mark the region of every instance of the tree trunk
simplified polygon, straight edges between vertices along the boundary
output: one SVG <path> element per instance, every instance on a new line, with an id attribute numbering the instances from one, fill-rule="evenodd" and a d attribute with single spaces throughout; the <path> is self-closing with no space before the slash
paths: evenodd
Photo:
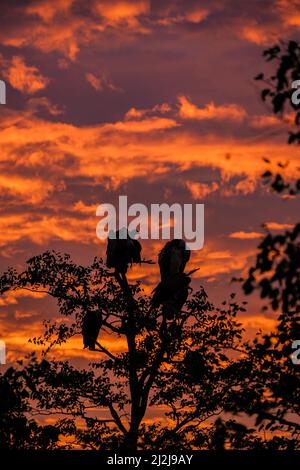
<path id="1" fill-rule="evenodd" d="M 138 435 L 138 429 L 133 431 L 130 430 L 125 438 L 122 446 L 121 449 L 129 452 L 135 452 L 137 451 Z"/>

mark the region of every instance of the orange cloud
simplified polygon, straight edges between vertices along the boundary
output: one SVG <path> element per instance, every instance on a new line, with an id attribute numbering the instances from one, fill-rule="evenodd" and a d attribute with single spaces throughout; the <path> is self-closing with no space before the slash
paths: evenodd
<path id="1" fill-rule="evenodd" d="M 238 174 L 245 179 L 238 183 L 240 191 L 246 193 L 253 190 L 256 179 L 262 174 L 261 159 L 263 155 L 273 163 L 287 156 L 290 162 L 287 172 L 287 176 L 295 177 L 295 170 L 298 165 L 298 149 L 284 144 L 268 142 L 251 143 L 220 137 L 216 135 L 205 136 L 192 133 L 173 119 L 167 118 L 153 117 L 140 120 L 128 120 L 91 126 L 78 126 L 57 122 L 50 122 L 34 117 L 28 113 L 23 115 L 11 113 L 3 116 L 3 126 L 0 130 L 0 162 L 3 175 L 0 179 L 3 189 L 24 196 L 28 193 L 32 199 L 37 201 L 49 195 L 55 189 L 63 188 L 63 178 L 78 176 L 89 177 L 98 183 L 111 181 L 114 187 L 120 182 L 124 182 L 131 178 L 146 176 L 152 180 L 166 171 L 166 165 L 172 164 L 182 171 L 207 165 L 220 170 L 223 178 L 227 179 Z M 47 169 L 47 180 L 36 176 L 36 170 L 30 179 L 18 174 L 18 167 L 38 170 Z M 5 164 L 8 160 L 15 165 L 14 177 L 9 178 L 5 171 Z M 72 156 L 73 164 L 66 164 L 66 155 Z M 230 154 L 230 159 L 226 158 L 226 154 Z"/>
<path id="2" fill-rule="evenodd" d="M 40 17 L 43 21 L 48 22 L 52 20 L 57 15 L 65 14 L 69 12 L 71 7 L 75 0 L 56 0 L 54 4 L 54 2 L 50 2 L 46 0 L 38 1 L 40 2 L 33 3 L 26 6 L 25 11 L 28 15 L 36 15 Z"/>
<path id="3" fill-rule="evenodd" d="M 16 175 L 6 174 L 3 171 L 0 177 L 0 193 L 2 196 L 6 194 L 11 194 L 34 204 L 40 203 L 44 199 L 54 190 L 54 185 L 40 178 L 30 178 Z"/>
<path id="4" fill-rule="evenodd" d="M 248 265 L 248 261 L 251 255 L 253 255 L 253 250 L 247 249 L 240 247 L 238 254 L 226 249 L 220 249 L 215 241 L 208 240 L 201 251 L 193 251 L 191 259 L 189 263 L 189 269 L 195 269 L 199 267 L 201 269 L 192 276 L 196 287 L 198 283 L 197 279 L 208 279 L 212 276 L 215 280 L 219 276 L 225 274 L 230 275 L 234 272 L 243 272 Z"/>
<path id="5" fill-rule="evenodd" d="M 156 105 L 152 108 L 148 109 L 138 109 L 134 107 L 129 109 L 129 110 L 125 115 L 125 120 L 131 120 L 141 119 L 145 117 L 146 116 L 153 115 L 157 114 L 162 115 L 170 112 L 174 110 L 172 108 L 169 104 L 165 103 L 160 104 Z"/>
<path id="6" fill-rule="evenodd" d="M 292 224 L 286 223 L 270 222 L 266 222 L 264 225 L 267 229 L 271 231 L 272 230 L 288 230 L 293 228 L 295 226 Z"/>
<path id="7" fill-rule="evenodd" d="M 186 13 L 185 18 L 186 20 L 191 22 L 194 23 L 198 23 L 204 20 L 208 16 L 209 12 L 209 10 L 207 9 L 197 8 L 199 9 L 196 9 Z"/>
<path id="8" fill-rule="evenodd" d="M 277 126 L 281 123 L 282 125 L 282 121 L 277 116 L 269 115 L 259 115 L 257 116 L 253 116 L 251 119 L 251 126 L 255 128 L 260 128 L 272 126 Z"/>
<path id="9" fill-rule="evenodd" d="M 254 191 L 262 170 L 261 157 L 265 156 L 275 163 L 288 154 L 290 164 L 286 170 L 288 176 L 295 177 L 295 169 L 298 165 L 299 157 L 297 148 L 270 142 L 253 144 L 237 140 L 222 138 L 216 135 L 204 136 L 188 131 L 184 122 L 180 126 L 172 119 L 159 117 L 141 118 L 91 126 L 79 126 L 57 122 L 51 122 L 35 117 L 31 110 L 22 114 L 10 112 L 1 116 L 0 143 L 0 164 L 2 171 L 0 179 L 0 192 L 13 200 L 15 208 L 19 202 L 32 204 L 28 211 L 7 215 L 4 207 L 0 216 L 0 246 L 6 247 L 26 238 L 39 245 L 54 240 L 70 241 L 77 243 L 100 244 L 94 233 L 98 220 L 95 214 L 95 207 L 80 201 L 69 207 L 57 193 L 65 194 L 66 182 L 71 178 L 84 178 L 88 185 L 100 185 L 108 190 L 116 191 L 118 185 L 135 178 L 146 178 L 149 183 L 161 179 L 173 166 L 178 173 L 204 166 L 219 170 L 221 183 L 202 183 L 188 179 L 186 187 L 194 198 L 201 199 L 220 188 L 221 194 L 229 197 L 239 194 L 247 194 Z M 257 238 L 262 234 L 255 232 L 236 232 L 229 237 L 244 239 Z M 230 178 L 240 176 L 242 180 L 230 186 Z M 47 214 L 42 213 L 41 203 L 48 208 Z M 14 167 L 14 173 L 8 171 L 7 162 Z M 209 274 L 213 276 L 213 269 L 209 269 Z M 30 210 L 34 204 L 35 211 Z"/>
<path id="10" fill-rule="evenodd" d="M 199 8 L 195 9 L 181 13 L 174 14 L 172 10 L 168 12 L 165 12 L 165 16 L 157 20 L 160 25 L 165 26 L 170 26 L 175 24 L 179 24 L 184 22 L 188 22 L 197 24 L 201 22 L 206 19 L 209 14 L 209 9 Z"/>
<path id="11" fill-rule="evenodd" d="M 1 43 L 5 45 L 20 48 L 30 46 L 46 53 L 57 51 L 61 53 L 71 61 L 75 61 L 81 48 L 101 38 L 101 43 L 105 44 L 103 34 L 107 29 L 115 34 L 115 41 L 119 41 L 118 33 L 123 33 L 122 43 L 126 40 L 132 41 L 132 34 L 139 33 L 147 33 L 151 31 L 141 23 L 140 18 L 150 12 L 150 2 L 146 0 L 127 1 L 117 0 L 113 1 L 95 0 L 89 3 L 87 15 L 80 15 L 71 7 L 76 4 L 75 0 L 41 0 L 30 4 L 18 6 L 17 15 L 29 20 L 0 34 Z"/>
<path id="12" fill-rule="evenodd" d="M 273 30 L 268 27 L 263 27 L 256 24 L 249 25 L 243 26 L 240 32 L 240 36 L 244 39 L 255 44 L 260 45 L 267 45 L 271 44 L 277 40 L 278 40 L 278 34 L 275 28 Z"/>
<path id="13" fill-rule="evenodd" d="M 16 320 L 22 320 L 24 318 L 32 318 L 38 315 L 37 314 L 36 312 L 29 311 L 25 311 L 17 309 L 15 312 L 15 316 L 14 314 Z"/>
<path id="14" fill-rule="evenodd" d="M 87 205 L 83 202 L 80 199 L 74 206 L 74 210 L 75 212 L 79 212 L 86 215 L 95 215 L 97 206 L 93 205 Z"/>
<path id="15" fill-rule="evenodd" d="M 239 318 L 239 319 L 243 325 L 244 328 L 248 330 L 251 329 L 256 334 L 258 330 L 267 331 L 269 331 L 274 330 L 277 325 L 277 321 L 273 318 L 269 318 L 263 315 L 251 315 L 247 314 L 249 315 L 244 315 Z"/>
<path id="16" fill-rule="evenodd" d="M 39 18 L 34 26 L 26 24 L 19 28 L 13 28 L 9 34 L 0 34 L 1 44 L 19 48 L 28 47 L 32 47 L 46 53 L 57 51 L 63 54 L 72 61 L 75 61 L 81 46 L 90 43 L 97 33 L 95 29 L 85 17 L 72 16 L 64 17 L 65 21 L 61 21 L 61 12 L 58 16 L 58 20 L 54 19 L 52 23 L 47 21 L 41 22 Z M 26 15 L 26 9 L 23 13 Z"/>
<path id="17" fill-rule="evenodd" d="M 143 120 L 137 121 L 121 121 L 116 123 L 110 124 L 106 124 L 103 129 L 111 129 L 120 131 L 124 132 L 137 133 L 145 133 L 152 132 L 165 129 L 168 129 L 180 126 L 180 124 L 173 119 L 154 117 L 150 117 L 152 118 L 147 118 Z"/>
<path id="18" fill-rule="evenodd" d="M 255 239 L 260 238 L 264 235 L 262 233 L 258 232 L 248 232 L 240 231 L 238 232 L 234 232 L 230 234 L 229 233 L 229 238 L 240 239 L 246 239 L 244 240 L 251 239 Z"/>
<path id="19" fill-rule="evenodd" d="M 300 27 L 300 23 L 299 0 L 276 0 L 275 6 L 281 17 L 286 27 L 293 26 L 297 28 Z"/>
<path id="20" fill-rule="evenodd" d="M 94 0 L 89 3 L 88 10 L 89 14 L 83 15 L 78 14 L 75 7 L 77 3 L 75 0 L 40 0 L 26 5 L 18 5 L 17 12 L 18 16 L 26 18 L 29 22 L 21 23 L 16 27 L 5 31 L 0 37 L 1 43 L 5 45 L 19 48 L 28 47 L 33 47 L 46 53 L 58 51 L 72 61 L 76 60 L 79 52 L 82 48 L 96 41 L 106 47 L 106 41 L 103 35 L 108 30 L 110 35 L 109 44 L 112 38 L 119 44 L 121 39 L 122 45 L 125 41 L 132 42 L 135 34 L 149 34 L 155 31 L 156 25 L 168 26 L 174 24 L 186 22 L 197 24 L 204 20 L 208 15 L 208 10 L 203 8 L 187 8 L 185 13 L 178 13 L 176 5 L 171 8 L 162 8 L 161 16 L 151 18 L 151 0 L 116 0 L 112 2 L 108 0 Z"/>
<path id="21" fill-rule="evenodd" d="M 286 127 L 294 124 L 295 117 L 294 113 L 290 113 L 283 118 L 283 117 L 276 116 L 272 115 L 261 115 L 253 116 L 250 120 L 250 125 L 255 128 L 259 128 L 281 126 L 285 125 Z"/>
<path id="22" fill-rule="evenodd" d="M 235 104 L 232 104 L 217 106 L 212 102 L 208 104 L 203 108 L 200 108 L 195 105 L 184 96 L 178 96 L 179 106 L 179 116 L 184 119 L 205 120 L 215 119 L 216 120 L 225 120 L 242 121 L 246 116 L 246 111 L 242 107 Z"/>
<path id="23" fill-rule="evenodd" d="M 218 190 L 219 188 L 219 183 L 215 182 L 211 183 L 212 184 L 203 183 L 199 183 L 191 181 L 187 181 L 186 184 L 187 187 L 191 193 L 193 198 L 196 199 L 203 199 L 210 194 Z"/>
<path id="24" fill-rule="evenodd" d="M 97 220 L 96 217 L 87 217 L 83 220 L 79 219 L 76 215 L 68 216 L 62 215 L 60 216 L 39 214 L 35 215 L 28 212 L 22 214 L 10 215 L 0 214 L 0 247 L 26 238 L 31 240 L 36 244 L 40 245 L 46 243 L 50 240 L 59 240 L 80 242 L 85 244 L 99 242 L 96 237 L 95 233 Z"/>
<path id="25" fill-rule="evenodd" d="M 92 73 L 87 73 L 86 75 L 86 79 L 91 86 L 97 91 L 103 91 L 107 89 L 113 91 L 122 91 L 122 90 L 114 85 L 107 75 L 103 72 L 104 73 L 101 73 L 99 77 L 98 77 Z"/>
<path id="26" fill-rule="evenodd" d="M 48 295 L 46 293 L 29 291 L 20 289 L 20 290 L 9 291 L 3 294 L 0 299 L 0 307 L 11 305 L 17 305 L 19 301 L 20 298 L 28 298 L 39 299 L 43 298 Z"/>
<path id="27" fill-rule="evenodd" d="M 228 187 L 222 187 L 221 190 L 222 195 L 226 197 L 229 197 L 241 195 L 246 195 L 254 192 L 257 186 L 257 182 L 255 178 L 251 177 L 248 176 L 235 184 L 235 185 Z M 224 180 L 226 180 L 226 175 L 225 173 Z"/>
<path id="28" fill-rule="evenodd" d="M 48 98 L 44 97 L 33 97 L 27 100 L 27 107 L 29 114 L 34 114 L 41 109 L 47 110 L 48 113 L 53 116 L 57 116 L 63 113 L 63 110 L 57 106 L 51 103 L 51 102 Z"/>
<path id="29" fill-rule="evenodd" d="M 45 88 L 49 82 L 47 78 L 40 74 L 38 69 L 35 67 L 26 65 L 23 57 L 19 56 L 14 56 L 11 61 L 7 66 L 5 72 L 5 76 L 13 88 L 30 95 L 35 93 Z"/>
<path id="30" fill-rule="evenodd" d="M 121 0 L 116 0 L 113 2 L 100 2 L 96 3 L 96 9 L 104 18 L 106 23 L 112 25 L 124 25 L 131 27 L 136 27 L 138 24 L 137 18 L 141 15 L 149 13 L 150 9 L 150 2 L 147 0 L 139 0 L 132 2 Z"/>

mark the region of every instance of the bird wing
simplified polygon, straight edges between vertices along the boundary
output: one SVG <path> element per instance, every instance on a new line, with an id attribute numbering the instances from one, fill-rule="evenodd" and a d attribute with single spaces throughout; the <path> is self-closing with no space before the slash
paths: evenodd
<path id="1" fill-rule="evenodd" d="M 85 315 L 82 322 L 82 331 L 84 347 L 94 346 L 99 334 L 102 324 L 102 316 L 100 312 L 96 312 L 88 311 Z"/>
<path id="2" fill-rule="evenodd" d="M 131 262 L 134 263 L 141 263 L 141 255 L 142 247 L 139 241 L 134 239 L 130 239 L 130 246 Z"/>
<path id="3" fill-rule="evenodd" d="M 160 269 L 161 277 L 163 279 L 167 277 L 170 273 L 170 262 L 172 250 L 172 247 L 171 242 L 167 242 L 160 252 L 158 256 L 158 261 Z"/>

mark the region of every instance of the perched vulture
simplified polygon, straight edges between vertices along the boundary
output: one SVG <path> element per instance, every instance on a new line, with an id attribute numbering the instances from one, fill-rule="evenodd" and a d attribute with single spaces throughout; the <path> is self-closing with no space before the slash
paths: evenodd
<path id="1" fill-rule="evenodd" d="M 102 324 L 102 316 L 100 312 L 96 312 L 88 311 L 85 315 L 83 319 L 82 326 L 82 334 L 83 338 L 84 348 L 89 348 L 89 350 L 95 350 L 95 346 L 97 342 L 97 340 Z"/>
<path id="2" fill-rule="evenodd" d="M 183 273 L 177 273 L 162 280 L 154 290 L 154 294 L 152 300 L 152 307 L 156 308 L 162 305 L 162 314 L 168 319 L 173 319 L 176 315 L 180 313 L 187 299 L 189 292 L 189 287 L 191 279 L 187 274 Z"/>
<path id="3" fill-rule="evenodd" d="M 182 310 L 183 306 L 187 299 L 189 292 L 189 287 L 191 280 L 188 274 L 184 273 L 185 267 L 190 258 L 190 250 L 187 249 L 185 241 L 180 239 L 174 239 L 174 240 L 167 242 L 159 254 L 158 259 L 161 277 L 161 281 L 154 290 L 154 294 L 152 300 L 152 307 L 156 308 L 162 305 L 162 314 L 168 319 L 172 319 Z"/>
<path id="4" fill-rule="evenodd" d="M 162 250 L 160 252 L 158 258 L 159 266 L 160 268 L 161 280 L 167 279 L 169 277 L 179 273 L 183 273 L 186 265 L 190 258 L 190 251 L 191 250 L 187 249 L 185 241 L 180 239 L 175 239 L 166 243 Z"/>
<path id="5" fill-rule="evenodd" d="M 106 251 L 107 257 L 106 264 L 108 268 L 115 268 L 116 273 L 126 274 L 129 265 L 131 265 L 134 263 L 141 263 L 141 244 L 136 240 L 131 238 L 127 231 L 127 238 L 120 238 L 120 233 L 122 229 L 116 232 L 116 239 L 108 238 L 107 253 Z"/>

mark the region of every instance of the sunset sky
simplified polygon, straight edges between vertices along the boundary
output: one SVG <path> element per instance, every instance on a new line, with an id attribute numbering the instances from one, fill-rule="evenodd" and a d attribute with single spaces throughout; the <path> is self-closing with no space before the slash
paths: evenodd
<path id="1" fill-rule="evenodd" d="M 23 268 L 25 260 L 50 248 L 70 253 L 76 262 L 89 264 L 95 255 L 105 256 L 105 246 L 96 238 L 96 208 L 101 203 L 117 203 L 118 195 L 128 195 L 128 203 L 205 203 L 205 245 L 203 250 L 192 253 L 191 267 L 201 267 L 194 277 L 194 287 L 203 284 L 213 302 L 222 300 L 238 287 L 230 284 L 231 277 L 245 274 L 263 232 L 263 222 L 277 232 L 295 223 L 300 210 L 297 201 L 288 201 L 268 193 L 262 185 L 260 176 L 266 168 L 263 157 L 275 162 L 290 160 L 287 172 L 291 177 L 299 163 L 299 148 L 286 145 L 289 124 L 273 116 L 270 106 L 260 101 L 260 84 L 252 79 L 259 73 L 268 69 L 262 56 L 263 50 L 280 40 L 300 38 L 300 1 L 270 0 L 261 1 L 215 0 L 99 1 L 71 0 L 1 1 L 0 5 L 0 77 L 7 83 L 7 105 L 0 105 L 0 219 L 1 271 L 10 266 Z M 21 357 L 33 347 L 26 340 L 42 330 L 41 321 L 58 315 L 55 304 L 41 295 L 29 296 L 22 291 L 0 299 L 1 338 L 7 342 L 8 361 Z M 261 313 L 259 302 L 253 300 L 242 320 L 249 331 L 273 326 L 273 317 Z M 157 265 L 134 268 L 130 273 L 131 279 L 141 279 L 149 292 L 157 280 Z M 80 362 L 83 356 L 90 358 L 78 338 L 62 353 Z M 155 259 L 163 242 L 144 243 L 144 256 Z M 115 343 L 110 346 L 118 352 L 123 345 Z"/>

